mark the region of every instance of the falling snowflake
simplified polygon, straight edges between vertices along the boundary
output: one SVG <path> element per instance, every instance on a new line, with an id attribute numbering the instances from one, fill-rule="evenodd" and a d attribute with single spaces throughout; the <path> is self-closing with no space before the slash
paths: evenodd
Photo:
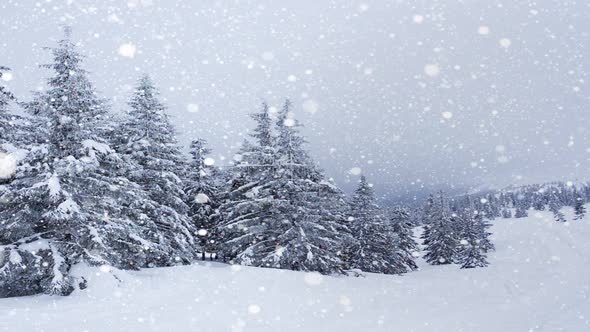
<path id="1" fill-rule="evenodd" d="M 303 110 L 308 113 L 313 114 L 317 112 L 319 108 L 319 106 L 317 102 L 313 100 L 309 99 L 305 101 L 304 102 L 302 106 L 303 106 Z"/>
<path id="2" fill-rule="evenodd" d="M 428 64 L 424 66 L 424 72 L 429 76 L 434 77 L 440 74 L 440 69 L 438 65 L 436 64 Z"/>
<path id="3" fill-rule="evenodd" d="M 187 111 L 191 113 L 195 113 L 199 112 L 199 105 L 191 103 L 186 106 Z"/>
<path id="4" fill-rule="evenodd" d="M 480 26 L 478 29 L 478 34 L 483 35 L 488 35 L 490 32 L 490 28 L 487 26 Z"/>
<path id="5" fill-rule="evenodd" d="M 339 301 L 340 304 L 343 305 L 347 306 L 351 305 L 352 302 L 350 298 L 346 296 L 342 295 L 341 294 Z"/>
<path id="6" fill-rule="evenodd" d="M 362 169 L 359 167 L 354 167 L 349 170 L 349 171 L 350 174 L 355 175 L 360 175 L 362 173 Z"/>
<path id="7" fill-rule="evenodd" d="M 413 16 L 413 22 L 417 24 L 419 24 L 423 23 L 424 19 L 424 16 L 422 15 L 418 15 L 418 14 Z"/>
<path id="8" fill-rule="evenodd" d="M 506 38 L 503 38 L 499 40 L 499 44 L 504 48 L 508 48 L 510 47 L 512 43 L 510 39 Z"/>
<path id="9" fill-rule="evenodd" d="M 251 314 L 256 314 L 260 313 L 261 309 L 262 308 L 258 305 L 252 304 L 248 306 L 248 312 Z"/>
<path id="10" fill-rule="evenodd" d="M 134 44 L 130 43 L 126 43 L 119 46 L 118 52 L 121 56 L 125 57 L 132 58 L 135 56 L 136 52 L 136 47 Z"/>

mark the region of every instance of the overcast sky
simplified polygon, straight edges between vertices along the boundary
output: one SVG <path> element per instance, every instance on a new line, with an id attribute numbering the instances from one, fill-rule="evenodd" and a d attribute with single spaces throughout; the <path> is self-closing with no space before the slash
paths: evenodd
<path id="1" fill-rule="evenodd" d="M 20 99 L 29 99 L 30 91 L 42 87 L 49 73 L 37 65 L 49 61 L 49 54 L 42 46 L 54 46 L 63 25 L 73 26 L 73 38 L 87 57 L 85 64 L 98 91 L 111 101 L 114 112 L 122 110 L 140 73 L 149 73 L 160 87 L 183 144 L 198 136 L 208 139 L 218 164 L 226 164 L 253 125 L 247 114 L 257 111 L 263 100 L 278 109 L 286 96 L 293 101 L 295 117 L 302 121 L 312 154 L 329 176 L 348 192 L 354 187 L 360 171 L 366 175 L 387 201 L 452 185 L 458 189 L 555 180 L 586 180 L 590 174 L 590 89 L 588 76 L 590 48 L 590 2 L 561 0 L 367 1 L 175 1 L 153 0 L 114 1 L 2 0 L 0 4 L 0 64 L 13 68 L 12 80 L 4 82 Z"/>

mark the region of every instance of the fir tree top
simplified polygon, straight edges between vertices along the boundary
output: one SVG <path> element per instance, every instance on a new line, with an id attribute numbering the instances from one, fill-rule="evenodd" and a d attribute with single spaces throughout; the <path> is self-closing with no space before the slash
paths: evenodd
<path id="1" fill-rule="evenodd" d="M 191 142 L 190 147 L 190 152 L 192 159 L 189 166 L 191 170 L 190 175 L 191 180 L 195 181 L 199 181 L 203 177 L 209 175 L 208 172 L 210 166 L 206 164 L 205 160 L 207 155 L 211 154 L 211 149 L 207 147 L 207 141 L 203 139 L 196 139 Z"/>
<path id="2" fill-rule="evenodd" d="M 352 205 L 357 208 L 364 209 L 373 209 L 377 208 L 375 201 L 375 197 L 373 188 L 368 182 L 365 176 L 363 174 L 359 181 L 359 185 L 355 191 L 352 200 Z"/>
<path id="3" fill-rule="evenodd" d="M 265 101 L 262 105 L 262 109 L 259 113 L 250 114 L 251 118 L 255 120 L 257 124 L 253 134 L 250 135 L 256 139 L 259 146 L 262 147 L 269 148 L 273 146 L 273 139 L 271 130 L 272 122 L 270 117 L 269 108 Z"/>
<path id="4" fill-rule="evenodd" d="M 87 73 L 81 66 L 82 58 L 71 39 L 71 30 L 66 27 L 64 38 L 60 40 L 56 48 L 48 48 L 53 54 L 53 63 L 40 66 L 53 70 L 54 75 L 48 79 L 48 90 L 43 93 L 36 93 L 33 101 L 24 105 L 33 115 L 39 115 L 48 119 L 50 133 L 49 137 L 52 148 L 56 150 L 61 157 L 71 156 L 79 156 L 81 150 L 79 145 L 88 140 L 98 140 L 95 129 L 100 126 L 101 119 L 106 113 L 108 108 L 104 100 L 98 97 L 93 86 L 87 77 Z"/>
<path id="5" fill-rule="evenodd" d="M 131 107 L 130 115 L 138 123 L 135 127 L 135 133 L 138 137 L 134 138 L 143 138 L 152 142 L 156 142 L 162 144 L 171 144 L 173 145 L 177 143 L 174 135 L 175 131 L 170 123 L 169 118 L 165 113 L 166 108 L 159 100 L 159 91 L 154 85 L 150 77 L 146 74 L 139 79 L 133 95 L 129 103 Z"/>

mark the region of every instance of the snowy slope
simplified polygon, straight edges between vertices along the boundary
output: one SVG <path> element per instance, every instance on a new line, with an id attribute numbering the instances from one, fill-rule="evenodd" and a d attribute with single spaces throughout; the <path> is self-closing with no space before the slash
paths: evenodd
<path id="1" fill-rule="evenodd" d="M 491 266 L 483 269 L 461 270 L 456 266 L 427 266 L 421 261 L 421 270 L 402 276 L 369 275 L 365 278 L 343 277 L 324 277 L 314 274 L 213 264 L 171 268 L 150 269 L 138 272 L 114 272 L 120 280 L 97 268 L 81 268 L 81 273 L 90 274 L 90 288 L 65 298 L 44 296 L 0 299 L 0 331 L 237 331 L 506 331 L 590 331 L 590 219 L 562 224 L 553 221 L 550 213 L 532 211 L 529 218 L 497 220 L 492 229 L 497 250 L 490 255 Z"/>

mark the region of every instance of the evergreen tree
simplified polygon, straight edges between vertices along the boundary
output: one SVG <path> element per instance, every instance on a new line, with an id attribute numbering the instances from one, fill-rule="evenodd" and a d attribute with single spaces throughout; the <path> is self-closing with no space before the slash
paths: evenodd
<path id="1" fill-rule="evenodd" d="M 456 217 L 462 226 L 461 242 L 462 246 L 460 250 L 458 262 L 461 264 L 461 268 L 467 268 L 484 267 L 489 264 L 486 259 L 486 253 L 489 249 L 486 247 L 486 243 L 489 243 L 482 216 L 471 209 L 467 209 L 466 213 Z"/>
<path id="2" fill-rule="evenodd" d="M 517 218 L 523 218 L 528 216 L 527 210 L 522 206 L 518 205 L 520 206 L 517 206 L 515 212 L 514 217 Z"/>
<path id="3" fill-rule="evenodd" d="M 502 218 L 506 218 L 504 219 L 510 218 L 512 217 L 512 213 L 511 213 L 510 209 L 506 208 L 502 210 Z"/>
<path id="4" fill-rule="evenodd" d="M 66 29 L 66 36 L 52 52 L 54 63 L 44 66 L 54 71 L 54 76 L 48 80 L 48 90 L 36 94 L 33 101 L 24 105 L 28 111 L 36 116 L 36 127 L 46 143 L 40 146 L 32 146 L 26 158 L 19 167 L 8 194 L 3 197 L 0 209 L 0 244 L 3 248 L 0 260 L 0 297 L 43 293 L 65 295 L 74 290 L 75 280 L 70 275 L 70 268 L 78 262 L 113 265 L 119 268 L 135 269 L 149 264 L 149 257 L 163 255 L 153 223 L 143 215 L 141 205 L 145 197 L 138 186 L 123 176 L 122 172 L 127 166 L 98 133 L 105 124 L 106 104 L 97 95 L 84 70 L 80 65 L 82 58 L 76 50 Z"/>
<path id="5" fill-rule="evenodd" d="M 277 136 L 276 143 L 276 172 L 274 176 L 277 186 L 276 197 L 278 198 L 280 215 L 284 217 L 283 222 L 287 230 L 276 239 L 281 252 L 279 265 L 295 270 L 316 271 L 326 274 L 343 272 L 344 264 L 342 260 L 342 252 L 346 243 L 350 241 L 349 232 L 345 225 L 346 206 L 343 193 L 335 186 L 324 178 L 303 146 L 306 142 L 298 130 L 300 124 L 295 120 L 291 110 L 291 104 L 288 99 L 279 114 L 276 123 Z"/>
<path id="6" fill-rule="evenodd" d="M 394 246 L 397 252 L 398 257 L 409 270 L 416 270 L 418 267 L 413 259 L 418 250 L 417 245 L 413 237 L 412 224 L 411 224 L 409 215 L 404 209 L 395 209 L 392 214 L 391 222 L 393 227 L 392 229 L 396 236 Z"/>
<path id="7" fill-rule="evenodd" d="M 130 109 L 125 120 L 118 130 L 120 145 L 116 148 L 127 155 L 133 166 L 128 174 L 129 178 L 140 185 L 148 194 L 150 199 L 145 203 L 145 212 L 148 217 L 155 222 L 167 245 L 171 247 L 175 253 L 168 263 L 182 262 L 187 263 L 194 259 L 197 251 L 194 235 L 198 232 L 188 216 L 189 207 L 185 204 L 186 198 L 181 179 L 184 175 L 184 159 L 177 145 L 175 132 L 165 111 L 165 107 L 158 99 L 159 93 L 148 76 L 144 75 L 139 81 L 129 103 Z"/>
<path id="8" fill-rule="evenodd" d="M 12 154 L 15 156 L 21 156 L 24 152 L 22 150 L 26 144 L 31 143 L 38 139 L 37 135 L 35 134 L 34 129 L 27 118 L 11 113 L 9 109 L 9 104 L 15 100 L 14 95 L 8 91 L 7 87 L 0 85 L 0 153 Z M 0 66 L 0 78 L 8 72 L 10 68 Z M 0 184 L 7 181 L 6 180 L 0 179 Z"/>
<path id="9" fill-rule="evenodd" d="M 533 208 L 536 210 L 541 211 L 545 210 L 546 204 L 547 206 L 546 196 L 544 192 L 542 191 L 538 191 L 534 194 L 533 199 Z"/>
<path id="10" fill-rule="evenodd" d="M 495 250 L 495 245 L 491 242 L 490 237 L 492 234 L 488 230 L 491 225 L 486 219 L 484 215 L 483 215 L 478 211 L 474 211 L 471 215 L 475 229 L 479 248 L 485 253 Z"/>
<path id="11" fill-rule="evenodd" d="M 488 194 L 487 199 L 487 204 L 488 208 L 485 212 L 485 217 L 489 219 L 493 219 L 497 218 L 501 216 L 500 205 L 497 195 Z"/>
<path id="12" fill-rule="evenodd" d="M 13 140 L 13 128 L 14 126 L 12 118 L 8 111 L 8 104 L 14 97 L 4 86 L 0 85 L 0 152 L 6 152 L 3 147 L 4 144 L 9 143 Z M 0 79 L 6 71 L 10 70 L 6 67 L 0 66 Z"/>
<path id="13" fill-rule="evenodd" d="M 408 209 L 407 211 L 409 215 L 409 221 L 412 226 L 415 227 L 423 225 L 424 216 L 423 213 L 423 209 L 419 206 L 415 206 L 413 207 Z"/>
<path id="14" fill-rule="evenodd" d="M 251 257 L 263 256 L 273 253 L 276 246 L 274 240 L 280 231 L 280 221 L 274 218 L 275 208 L 274 170 L 276 158 L 272 134 L 272 123 L 267 105 L 263 104 L 262 111 L 250 116 L 257 124 L 251 136 L 256 142 L 245 141 L 235 159 L 235 163 L 230 172 L 226 190 L 219 209 L 219 218 L 221 222 L 217 228 L 223 239 L 222 250 L 223 259 L 233 263 L 246 265 L 263 266 L 262 262 Z"/>
<path id="15" fill-rule="evenodd" d="M 301 147 L 306 143 L 302 136 L 298 134 L 298 128 L 301 125 L 294 119 L 294 115 L 291 111 L 291 104 L 288 99 L 280 112 L 279 112 L 276 124 L 278 135 L 276 142 L 277 162 L 279 166 L 279 174 L 282 178 L 291 179 L 300 178 L 315 181 L 321 180 L 321 176 L 320 171 L 316 168 L 307 152 Z"/>
<path id="16" fill-rule="evenodd" d="M 560 206 L 559 206 L 556 204 L 550 204 L 549 207 L 549 209 L 553 214 L 555 221 L 562 222 L 566 222 L 565 216 L 560 210 Z"/>
<path id="17" fill-rule="evenodd" d="M 345 224 L 346 206 L 342 192 L 332 184 L 324 180 L 317 182 L 304 179 L 296 179 L 288 181 L 283 181 L 279 194 L 281 198 L 278 205 L 279 215 L 283 216 L 282 225 L 284 230 L 277 238 L 277 257 L 269 257 L 267 264 L 271 266 L 304 271 L 316 271 L 324 274 L 343 273 L 345 266 L 343 259 L 343 253 L 346 244 L 353 241 Z"/>
<path id="18" fill-rule="evenodd" d="M 564 214 L 560 211 L 563 206 L 563 204 L 559 196 L 559 192 L 556 188 L 552 188 L 549 192 L 549 196 L 548 201 L 549 209 L 553 214 L 555 220 L 559 222 L 566 222 L 566 220 Z"/>
<path id="19" fill-rule="evenodd" d="M 215 232 L 215 210 L 219 204 L 217 198 L 216 170 L 207 158 L 211 151 L 207 146 L 206 140 L 198 139 L 192 142 L 190 146 L 190 152 L 192 159 L 188 166 L 186 183 L 184 189 L 187 199 L 187 204 L 189 207 L 189 216 L 196 227 L 198 231 L 198 236 L 199 244 L 202 250 L 202 260 L 205 260 L 205 252 L 212 254 L 217 251 L 219 239 Z"/>
<path id="20" fill-rule="evenodd" d="M 430 194 L 423 208 L 423 232 L 421 236 L 422 242 L 423 245 L 427 245 L 430 237 L 430 231 L 433 223 L 436 219 L 436 204 L 434 196 Z"/>
<path id="21" fill-rule="evenodd" d="M 256 127 L 250 136 L 256 141 L 252 144 L 246 140 L 239 154 L 239 159 L 237 166 L 245 175 L 260 180 L 265 179 L 273 174 L 274 169 L 276 162 L 275 140 L 272 133 L 272 120 L 270 116 L 268 105 L 263 102 L 261 112 L 257 113 L 251 114 L 251 118 L 256 122 Z"/>
<path id="22" fill-rule="evenodd" d="M 350 249 L 350 267 L 358 269 L 367 272 L 390 274 L 397 274 L 407 272 L 406 262 L 400 259 L 396 245 L 396 237 L 392 225 L 381 213 L 376 204 L 373 189 L 366 180 L 365 176 L 361 176 L 358 188 L 356 190 L 351 202 L 351 216 L 354 218 L 351 224 L 351 228 L 353 236 L 356 240 Z"/>
<path id="23" fill-rule="evenodd" d="M 584 206 L 584 201 L 582 195 L 577 191 L 575 191 L 575 196 L 574 211 L 575 217 L 574 215 L 574 220 L 580 220 L 584 218 L 585 216 L 586 210 Z"/>
<path id="24" fill-rule="evenodd" d="M 321 173 L 315 166 L 302 146 L 304 141 L 297 131 L 298 124 L 295 120 L 285 121 L 290 111 L 288 101 L 277 119 L 278 138 L 272 136 L 269 121 L 268 107 L 264 104 L 261 112 L 252 117 L 258 124 L 252 135 L 256 140 L 255 144 L 245 144 L 240 154 L 242 157 L 234 168 L 228 199 L 219 207 L 224 221 L 221 226 L 221 231 L 224 236 L 224 253 L 234 263 L 248 265 L 307 271 L 315 271 L 326 274 L 343 272 L 342 250 L 348 239 L 348 231 L 344 222 L 346 208 L 342 193 L 334 185 L 323 179 Z"/>
<path id="25" fill-rule="evenodd" d="M 458 235 L 456 232 L 456 215 L 449 215 L 448 209 L 445 204 L 443 193 L 440 191 L 439 198 L 435 203 L 433 214 L 432 225 L 425 241 L 427 254 L 424 256 L 427 262 L 434 265 L 449 264 L 453 263 L 457 255 Z"/>

